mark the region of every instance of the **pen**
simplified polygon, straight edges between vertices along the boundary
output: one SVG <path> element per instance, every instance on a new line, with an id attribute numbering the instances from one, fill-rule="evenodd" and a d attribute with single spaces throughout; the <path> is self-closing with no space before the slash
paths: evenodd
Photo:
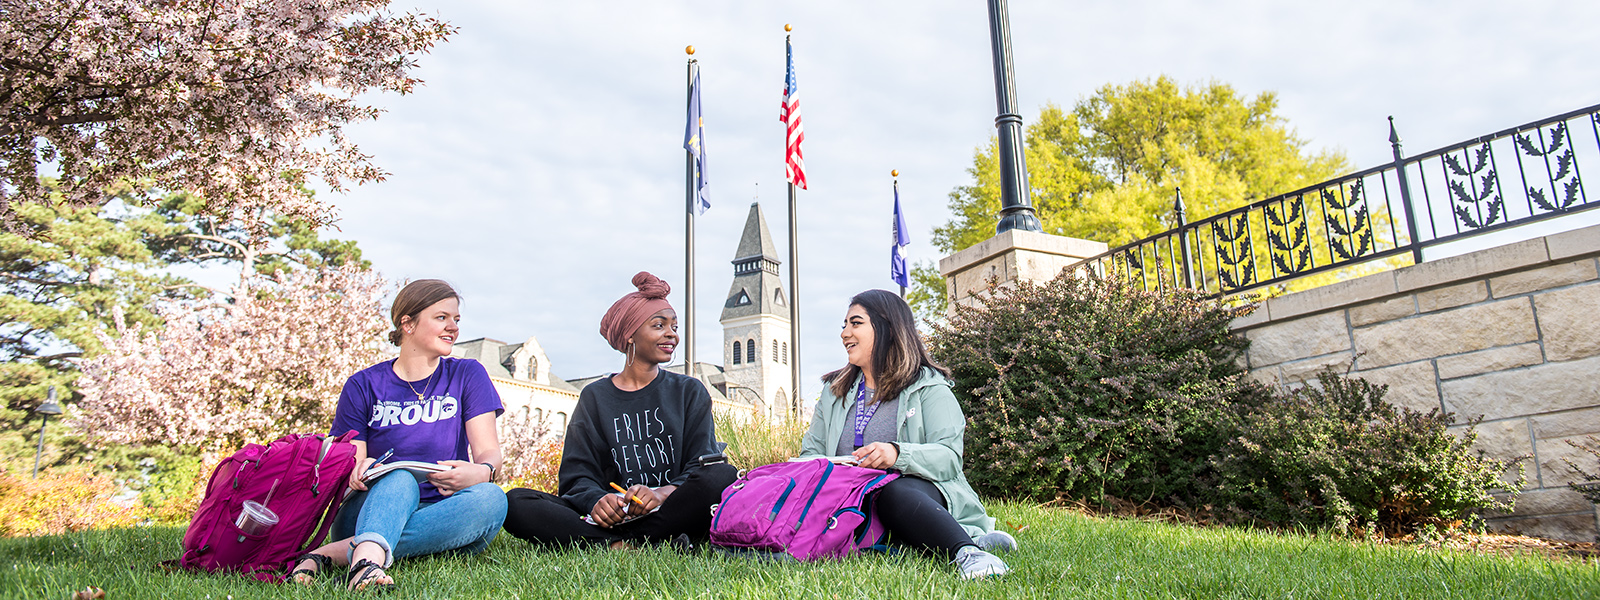
<path id="1" fill-rule="evenodd" d="M 636 496 L 627 496 L 627 490 L 626 490 L 614 482 L 610 482 L 609 485 L 629 499 L 642 506 L 644 505 L 644 502 Z"/>
<path id="2" fill-rule="evenodd" d="M 379 464 L 386 460 L 392 456 L 394 452 L 394 448 L 391 448 L 383 454 L 376 460 L 372 463 L 374 467 Z"/>

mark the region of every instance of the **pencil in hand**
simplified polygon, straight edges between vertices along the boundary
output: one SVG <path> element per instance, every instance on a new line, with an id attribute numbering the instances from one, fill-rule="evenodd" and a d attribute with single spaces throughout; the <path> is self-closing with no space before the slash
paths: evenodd
<path id="1" fill-rule="evenodd" d="M 618 492 L 622 494 L 626 498 L 642 506 L 646 505 L 641 499 L 636 496 L 629 496 L 626 489 L 625 489 L 614 482 L 609 482 L 609 485 Z"/>

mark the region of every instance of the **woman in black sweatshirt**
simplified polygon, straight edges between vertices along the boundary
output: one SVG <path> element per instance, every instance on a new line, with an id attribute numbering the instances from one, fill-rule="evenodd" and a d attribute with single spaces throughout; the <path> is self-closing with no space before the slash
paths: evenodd
<path id="1" fill-rule="evenodd" d="M 625 357 L 623 370 L 584 387 L 565 434 L 558 495 L 520 487 L 509 492 L 505 529 L 514 536 L 545 546 L 596 544 L 624 547 L 644 542 L 704 540 L 710 525 L 710 507 L 720 500 L 721 492 L 737 478 L 737 469 L 723 462 L 701 465 L 701 457 L 717 455 L 710 396 L 701 381 L 658 368 L 670 360 L 678 342 L 676 313 L 665 299 L 670 286 L 649 273 L 641 272 L 632 279 L 638 290 L 617 301 L 601 320 L 601 335 Z"/>

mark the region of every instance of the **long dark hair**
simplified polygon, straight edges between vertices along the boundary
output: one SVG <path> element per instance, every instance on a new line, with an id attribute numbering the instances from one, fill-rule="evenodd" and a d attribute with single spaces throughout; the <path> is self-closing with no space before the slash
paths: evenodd
<path id="1" fill-rule="evenodd" d="M 908 304 L 899 295 L 880 289 L 873 289 L 858 294 L 851 299 L 850 306 L 860 306 L 867 314 L 874 333 L 874 342 L 871 352 L 871 366 L 875 377 L 876 389 L 873 402 L 892 400 L 917 380 L 923 367 L 931 368 L 948 378 L 949 370 L 932 359 L 915 327 L 915 318 Z M 852 363 L 823 376 L 822 381 L 829 385 L 833 394 L 847 404 L 854 401 L 850 398 L 851 388 L 862 370 Z"/>

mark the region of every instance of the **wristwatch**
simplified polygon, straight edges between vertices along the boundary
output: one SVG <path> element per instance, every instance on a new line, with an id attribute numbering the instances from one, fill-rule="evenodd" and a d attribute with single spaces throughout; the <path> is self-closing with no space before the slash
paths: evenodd
<path id="1" fill-rule="evenodd" d="M 498 474 L 498 470 L 492 463 L 488 462 L 483 462 L 479 463 L 490 468 L 491 473 L 490 480 L 492 482 L 496 480 Z"/>

